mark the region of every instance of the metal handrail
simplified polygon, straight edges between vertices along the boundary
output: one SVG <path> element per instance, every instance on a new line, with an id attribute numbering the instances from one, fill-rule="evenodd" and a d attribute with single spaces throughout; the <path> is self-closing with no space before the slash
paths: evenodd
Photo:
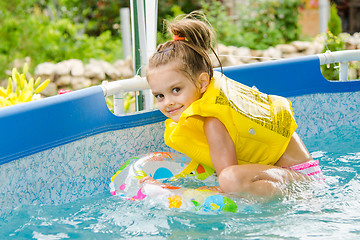
<path id="1" fill-rule="evenodd" d="M 349 61 L 360 61 L 360 50 L 345 50 L 341 51 L 337 51 L 335 52 L 328 51 L 324 53 L 316 55 L 318 56 L 320 61 L 320 65 L 324 65 L 334 63 L 339 63 L 339 81 L 348 81 L 348 67 Z"/>
<path id="2" fill-rule="evenodd" d="M 359 61 L 360 61 L 360 50 L 341 50 L 343 51 L 338 51 L 334 52 L 328 51 L 324 53 L 318 54 L 316 55 L 319 57 L 320 61 L 320 65 L 329 64 L 339 62 Z"/>
<path id="3" fill-rule="evenodd" d="M 114 113 L 115 115 L 119 116 L 124 114 L 125 113 L 124 104 L 124 96 L 125 92 L 135 92 L 135 96 L 138 91 L 149 89 L 150 89 L 145 77 L 136 76 L 134 77 L 129 79 L 119 80 L 111 82 L 104 81 L 101 86 L 103 90 L 104 94 L 104 97 L 107 97 L 113 95 Z M 145 106 L 152 106 L 152 104 L 148 104 Z M 146 99 L 145 99 L 147 101 L 151 101 Z M 144 109 L 147 110 L 151 110 L 149 109 Z"/>
<path id="4" fill-rule="evenodd" d="M 104 81 L 101 86 L 104 92 L 104 97 L 110 96 L 116 94 L 121 91 L 126 92 L 133 91 L 137 91 L 141 90 L 150 89 L 145 77 L 143 77 L 135 76 L 135 77 L 128 79 L 120 80 L 109 82 Z"/>

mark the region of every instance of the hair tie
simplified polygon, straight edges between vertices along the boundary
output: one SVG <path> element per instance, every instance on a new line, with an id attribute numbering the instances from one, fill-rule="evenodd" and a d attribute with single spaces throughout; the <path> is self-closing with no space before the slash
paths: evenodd
<path id="1" fill-rule="evenodd" d="M 185 37 L 181 37 L 178 35 L 173 35 L 173 41 L 176 41 L 185 40 Z"/>

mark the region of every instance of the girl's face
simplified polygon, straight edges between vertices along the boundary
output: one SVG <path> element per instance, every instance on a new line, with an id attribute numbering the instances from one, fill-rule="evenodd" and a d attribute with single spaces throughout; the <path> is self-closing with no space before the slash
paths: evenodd
<path id="1" fill-rule="evenodd" d="M 184 74 L 178 71 L 175 64 L 166 64 L 168 65 L 161 66 L 148 72 L 147 76 L 147 80 L 149 84 L 153 94 L 156 100 L 157 106 L 162 113 L 169 118 L 178 123 L 181 114 L 186 109 L 195 101 L 199 99 L 206 90 L 208 84 L 208 80 L 204 88 L 204 83 L 201 79 L 201 75 L 205 80 L 204 75 L 208 76 L 206 73 L 200 74 L 199 78 L 195 82 Z"/>

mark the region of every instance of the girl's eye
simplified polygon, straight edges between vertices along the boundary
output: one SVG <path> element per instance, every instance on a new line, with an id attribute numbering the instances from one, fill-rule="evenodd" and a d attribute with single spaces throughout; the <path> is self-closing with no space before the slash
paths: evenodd
<path id="1" fill-rule="evenodd" d="M 176 87 L 178 88 L 174 88 L 173 91 L 172 89 L 173 93 L 178 93 L 180 90 L 180 88 Z"/>
<path id="2" fill-rule="evenodd" d="M 155 97 L 155 98 L 159 100 L 163 98 L 165 96 L 162 94 L 157 94 L 153 96 Z"/>

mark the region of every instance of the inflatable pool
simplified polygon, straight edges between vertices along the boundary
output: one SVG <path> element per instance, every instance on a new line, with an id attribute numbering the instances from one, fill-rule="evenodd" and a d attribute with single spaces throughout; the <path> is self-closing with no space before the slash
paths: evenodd
<path id="1" fill-rule="evenodd" d="M 153 152 L 169 152 L 173 151 L 164 145 L 163 138 L 165 117 L 156 109 L 148 110 L 126 115 L 121 113 L 114 115 L 107 107 L 104 96 L 147 88 L 146 79 L 130 79 L 117 81 L 104 86 L 96 86 L 49 98 L 0 109 L 0 123 L 2 136 L 0 140 L 0 203 L 4 212 L 26 204 L 62 204 L 91 196 L 107 190 L 111 177 L 116 169 L 133 156 L 140 156 Z M 249 86 L 255 86 L 261 91 L 290 98 L 293 104 L 296 119 L 299 125 L 297 132 L 304 139 L 328 132 L 343 126 L 358 125 L 360 117 L 355 109 L 360 109 L 360 81 L 328 81 L 321 74 L 320 65 L 335 62 L 353 61 L 360 58 L 359 50 L 353 50 L 251 64 L 224 68 L 224 74 L 233 79 Z"/>

